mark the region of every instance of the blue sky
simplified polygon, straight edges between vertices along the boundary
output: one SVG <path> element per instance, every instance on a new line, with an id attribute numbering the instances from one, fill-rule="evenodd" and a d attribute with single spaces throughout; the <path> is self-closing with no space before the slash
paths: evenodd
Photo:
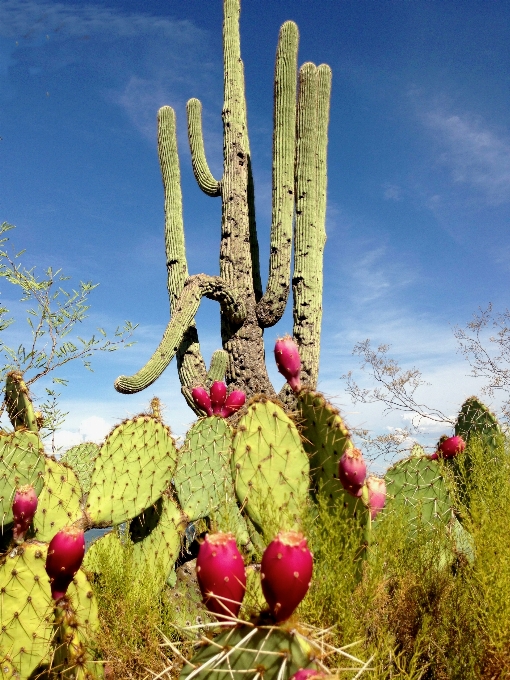
<path id="1" fill-rule="evenodd" d="M 327 233 L 322 361 L 319 387 L 344 410 L 347 422 L 381 432 L 406 424 L 401 415 L 383 416 L 381 408 L 352 406 L 339 376 L 359 366 L 351 351 L 357 340 L 391 343 L 391 354 L 406 367 L 418 366 L 431 385 L 423 389 L 423 400 L 452 414 L 480 386 L 468 376 L 469 367 L 457 350 L 452 327 L 465 324 L 478 307 L 492 301 L 498 311 L 508 307 L 510 170 L 510 46 L 508 42 L 510 7 L 507 2 L 392 0 L 313 0 L 243 0 L 241 22 L 242 52 L 246 70 L 249 128 L 257 196 L 257 217 L 263 266 L 267 272 L 270 205 L 273 67 L 278 29 L 286 18 L 300 25 L 300 61 L 329 62 L 333 72 L 329 149 Z M 136 371 L 156 347 L 168 319 L 163 240 L 163 201 L 156 146 L 156 110 L 167 103 L 177 110 L 189 272 L 218 272 L 220 204 L 201 193 L 193 178 L 186 138 L 185 102 L 194 95 L 203 101 L 206 151 L 214 174 L 220 176 L 222 159 L 221 114 L 222 99 L 221 0 L 78 3 L 23 0 L 0 0 L 0 218 L 18 226 L 11 239 L 18 249 L 26 248 L 25 264 L 60 267 L 74 279 L 101 282 L 94 294 L 87 329 L 102 325 L 111 331 L 126 319 L 139 324 L 136 347 L 95 360 L 92 375 L 74 365 L 59 374 L 70 379 L 61 403 L 69 413 L 62 442 L 96 434 L 144 407 L 155 393 L 166 404 L 166 419 L 178 435 L 194 417 L 180 395 L 174 364 L 147 392 L 128 397 L 113 392 L 114 377 Z M 205 300 L 197 319 L 205 357 L 220 346 L 217 306 Z M 266 334 L 269 351 L 276 336 L 292 329 L 290 308 L 283 320 Z M 12 344 L 29 339 L 22 320 L 10 329 Z M 3 302 L 14 304 L 11 291 L 2 287 Z M 422 436 L 434 438 L 442 432 L 430 427 Z M 271 368 L 276 384 L 282 380 Z"/>

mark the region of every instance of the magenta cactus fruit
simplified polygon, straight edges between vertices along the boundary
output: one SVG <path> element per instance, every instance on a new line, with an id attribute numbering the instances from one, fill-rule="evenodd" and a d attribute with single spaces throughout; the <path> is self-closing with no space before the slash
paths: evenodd
<path id="1" fill-rule="evenodd" d="M 225 404 L 226 400 L 227 392 L 227 388 L 225 383 L 220 381 L 214 381 L 210 389 L 210 397 L 212 408 L 212 412 L 216 415 L 220 415 L 221 411 Z"/>
<path id="2" fill-rule="evenodd" d="M 298 347 L 294 340 L 288 334 L 284 337 L 276 341 L 274 352 L 278 371 L 283 375 L 294 392 L 299 392 L 301 388 L 300 378 L 301 364 Z"/>
<path id="3" fill-rule="evenodd" d="M 53 537 L 49 544 L 46 562 L 46 571 L 50 579 L 51 592 L 53 599 L 57 601 L 66 595 L 67 589 L 80 567 L 82 563 L 85 552 L 85 545 L 84 532 L 80 529 L 72 527 L 65 527 Z"/>
<path id="4" fill-rule="evenodd" d="M 228 417 L 240 409 L 244 404 L 246 400 L 246 396 L 244 392 L 239 390 L 235 390 L 226 398 L 225 404 L 220 413 L 221 417 Z"/>
<path id="5" fill-rule="evenodd" d="M 355 448 L 349 448 L 344 453 L 340 459 L 339 464 L 338 475 L 341 483 L 345 490 L 352 495 L 357 497 L 361 496 L 361 490 L 365 481 L 367 470 L 365 461 L 360 450 Z"/>
<path id="6" fill-rule="evenodd" d="M 196 406 L 201 410 L 206 412 L 208 416 L 214 415 L 211 404 L 211 400 L 206 390 L 202 387 L 194 387 L 191 393 L 193 400 Z"/>
<path id="7" fill-rule="evenodd" d="M 221 619 L 225 617 L 237 617 L 246 590 L 246 577 L 243 559 L 237 547 L 234 534 L 219 532 L 214 534 L 207 534 L 199 550 L 196 565 L 196 574 L 204 603 L 208 610 L 216 615 Z"/>
<path id="8" fill-rule="evenodd" d="M 32 521 L 36 511 L 38 503 L 38 498 L 32 485 L 25 485 L 16 490 L 12 507 L 14 523 L 13 536 L 15 542 L 19 544 L 23 542 L 27 531 Z"/>
<path id="9" fill-rule="evenodd" d="M 372 521 L 374 520 L 381 510 L 384 508 L 386 500 L 386 484 L 384 479 L 374 476 L 369 476 L 366 481 L 368 491 L 369 507 Z"/>
<path id="10" fill-rule="evenodd" d="M 290 680 L 318 680 L 327 677 L 325 673 L 312 669 L 300 669 L 292 676 Z"/>
<path id="11" fill-rule="evenodd" d="M 439 443 L 438 449 L 443 458 L 448 459 L 455 457 L 458 453 L 462 453 L 466 446 L 465 442 L 461 436 L 454 436 L 443 440 Z"/>
<path id="12" fill-rule="evenodd" d="M 309 588 L 313 569 L 313 557 L 307 545 L 307 541 L 303 534 L 296 532 L 281 532 L 268 546 L 263 555 L 261 565 L 261 580 L 262 590 L 276 623 L 288 619 L 305 596 Z"/>

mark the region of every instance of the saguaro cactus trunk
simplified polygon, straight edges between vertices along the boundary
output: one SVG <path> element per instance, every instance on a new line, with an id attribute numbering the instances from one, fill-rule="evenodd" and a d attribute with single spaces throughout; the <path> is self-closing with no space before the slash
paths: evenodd
<path id="1" fill-rule="evenodd" d="M 254 192 L 248 136 L 243 63 L 241 59 L 239 26 L 240 0 L 223 0 L 224 95 L 223 120 L 224 156 L 223 175 L 220 181 L 214 178 L 207 163 L 202 132 L 201 103 L 193 98 L 187 104 L 188 133 L 193 169 L 200 188 L 209 196 L 222 198 L 222 214 L 220 257 L 220 275 L 215 277 L 204 274 L 189 276 L 186 260 L 179 161 L 176 141 L 175 112 L 168 106 L 158 111 L 158 145 L 165 197 L 165 236 L 171 318 L 160 345 L 144 367 L 132 377 L 120 376 L 114 384 L 118 392 L 131 393 L 145 389 L 157 379 L 176 355 L 183 394 L 192 408 L 197 410 L 190 397 L 191 388 L 225 375 L 227 384 L 244 391 L 248 397 L 258 393 L 274 394 L 265 365 L 263 330 L 279 322 L 289 297 L 294 214 L 294 269 L 293 278 L 294 336 L 299 346 L 302 359 L 302 383 L 312 389 L 317 385 L 322 307 L 322 267 L 325 238 L 326 159 L 331 73 L 327 65 L 304 64 L 297 72 L 298 32 L 296 24 L 290 21 L 282 26 L 277 47 L 274 88 L 274 104 L 272 216 L 270 243 L 269 275 L 266 290 L 262 291 L 254 203 Z M 208 374 L 201 354 L 194 318 L 202 297 L 219 301 L 223 351 L 215 352 Z"/>

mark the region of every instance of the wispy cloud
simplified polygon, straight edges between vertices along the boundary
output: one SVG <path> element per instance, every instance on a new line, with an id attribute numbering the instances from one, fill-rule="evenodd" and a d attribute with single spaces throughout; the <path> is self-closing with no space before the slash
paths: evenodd
<path id="1" fill-rule="evenodd" d="M 459 115 L 437 110 L 423 116 L 424 123 L 437 137 L 442 148 L 439 160 L 450 168 L 454 181 L 474 187 L 484 194 L 488 203 L 492 205 L 499 205 L 510 201 L 510 136 L 493 130 L 481 120 L 468 114 Z"/>

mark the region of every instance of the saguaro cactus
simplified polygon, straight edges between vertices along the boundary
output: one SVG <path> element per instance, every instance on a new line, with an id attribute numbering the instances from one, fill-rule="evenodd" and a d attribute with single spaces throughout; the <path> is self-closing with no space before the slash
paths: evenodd
<path id="1" fill-rule="evenodd" d="M 239 26 L 240 0 L 223 0 L 224 95 L 223 120 L 224 152 L 223 177 L 218 181 L 212 175 L 205 156 L 199 99 L 191 99 L 187 106 L 189 140 L 194 174 L 201 189 L 209 196 L 222 198 L 222 214 L 219 277 L 202 274 L 189 276 L 186 260 L 175 114 L 169 106 L 158 111 L 158 144 L 165 199 L 165 237 L 171 317 L 160 344 L 145 366 L 132 377 L 120 376 L 115 383 L 116 390 L 125 393 L 136 393 L 154 383 L 176 354 L 183 394 L 192 408 L 198 412 L 190 397 L 191 389 L 218 374 L 216 363 L 226 362 L 226 382 L 233 389 L 243 390 L 248 397 L 258 393 L 275 395 L 265 368 L 263 330 L 277 323 L 286 308 L 290 287 L 292 243 L 294 239 L 294 270 L 292 279 L 294 318 L 293 335 L 299 346 L 302 363 L 301 382 L 312 390 L 317 384 L 322 308 L 322 268 L 325 233 L 327 133 L 332 70 L 326 65 L 304 64 L 297 72 L 298 28 L 291 20 L 282 26 L 277 47 L 274 88 L 273 176 L 269 274 L 266 290 L 262 291 L 254 205 L 254 190 L 248 137 L 243 63 L 241 59 Z M 220 302 L 223 353 L 215 353 L 208 375 L 200 351 L 194 317 L 203 296 Z"/>

